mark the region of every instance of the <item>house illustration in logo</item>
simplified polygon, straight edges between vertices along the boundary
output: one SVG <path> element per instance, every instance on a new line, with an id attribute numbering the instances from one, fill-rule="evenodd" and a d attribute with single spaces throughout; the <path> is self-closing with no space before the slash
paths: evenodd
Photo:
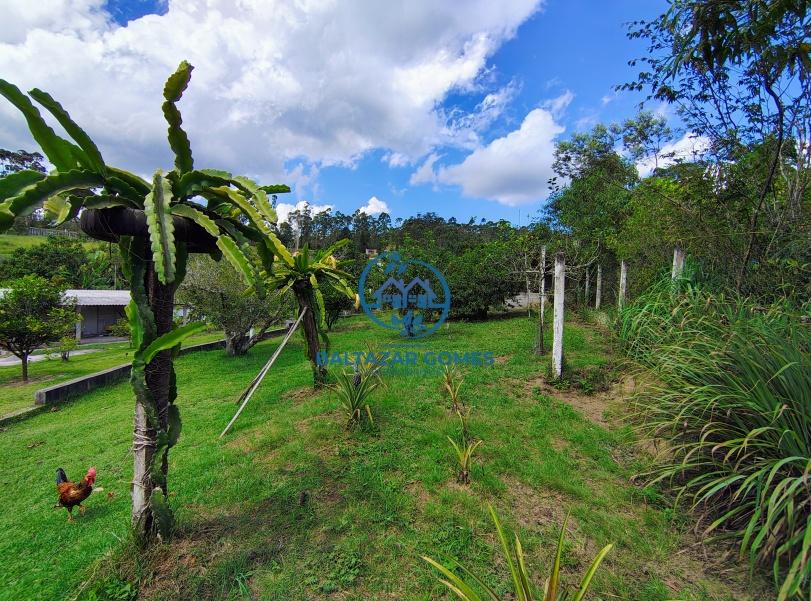
<path id="1" fill-rule="evenodd" d="M 377 290 L 373 295 L 375 300 L 370 305 L 371 308 L 378 309 L 388 306 L 394 309 L 398 309 L 405 308 L 404 299 L 404 288 L 403 281 L 390 276 Z"/>
<path id="2" fill-rule="evenodd" d="M 373 293 L 374 301 L 368 306 L 372 309 L 380 309 L 388 307 L 395 309 L 412 309 L 443 308 L 442 303 L 437 302 L 436 296 L 429 282 L 425 279 L 414 277 L 406 286 L 402 279 L 397 279 L 390 277 Z"/>
<path id="3" fill-rule="evenodd" d="M 409 307 L 426 308 L 435 308 L 438 306 L 436 302 L 436 295 L 432 289 L 430 284 L 427 280 L 416 277 L 404 288 L 404 296 Z"/>

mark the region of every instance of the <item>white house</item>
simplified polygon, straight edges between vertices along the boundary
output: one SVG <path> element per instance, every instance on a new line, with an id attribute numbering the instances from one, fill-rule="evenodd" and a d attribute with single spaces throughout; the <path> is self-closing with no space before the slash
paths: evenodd
<path id="1" fill-rule="evenodd" d="M 121 318 L 125 317 L 124 308 L 130 301 L 130 292 L 126 290 L 95 290 L 67 289 L 63 295 L 76 301 L 77 309 L 83 319 L 76 324 L 76 340 L 106 335 L 108 327 L 112 325 Z M 2 297 L 8 289 L 0 287 L 0 297 Z"/>
<path id="2" fill-rule="evenodd" d="M 65 291 L 65 298 L 72 298 L 76 300 L 77 309 L 83 318 L 76 325 L 76 335 L 77 339 L 87 338 L 106 335 L 108 327 L 112 325 L 121 318 L 125 316 L 124 308 L 130 301 L 130 292 L 126 290 L 91 290 L 69 289 Z"/>

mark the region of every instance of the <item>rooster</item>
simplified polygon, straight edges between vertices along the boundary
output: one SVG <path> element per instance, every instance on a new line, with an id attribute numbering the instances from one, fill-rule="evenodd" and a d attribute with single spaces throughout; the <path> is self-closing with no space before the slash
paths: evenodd
<path id="1" fill-rule="evenodd" d="M 96 477 L 96 471 L 95 467 L 91 467 L 84 478 L 78 483 L 69 481 L 63 469 L 59 467 L 56 472 L 56 484 L 58 492 L 58 502 L 55 507 L 63 507 L 67 508 L 70 522 L 74 521 L 72 513 L 74 506 L 79 506 L 80 513 L 84 515 L 85 507 L 81 504 L 91 494 Z"/>

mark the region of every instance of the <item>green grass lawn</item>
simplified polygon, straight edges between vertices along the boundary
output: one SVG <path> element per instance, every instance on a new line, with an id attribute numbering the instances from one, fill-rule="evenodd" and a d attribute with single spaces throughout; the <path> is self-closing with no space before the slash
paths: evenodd
<path id="1" fill-rule="evenodd" d="M 4 256 L 12 254 L 17 248 L 29 248 L 45 242 L 46 238 L 39 236 L 29 236 L 9 234 L 2 234 L 0 237 L 0 259 Z"/>
<path id="2" fill-rule="evenodd" d="M 543 583 L 563 516 L 572 512 L 564 558 L 564 581 L 577 581 L 596 551 L 607 542 L 615 543 L 588 598 L 652 601 L 672 598 L 706 600 L 769 598 L 739 575 L 731 582 L 719 580 L 719 571 L 681 532 L 687 521 L 660 503 L 658 495 L 629 484 L 638 468 L 629 432 L 621 427 L 605 428 L 585 418 L 571 405 L 592 402 L 569 391 L 559 393 L 545 384 L 546 361 L 531 355 L 534 326 L 524 317 L 472 324 L 454 323 L 424 341 L 422 350 L 491 351 L 499 358 L 490 369 L 467 369 L 462 396 L 473 405 L 472 433 L 483 440 L 469 487 L 457 485 L 448 436 L 457 434 L 458 422 L 450 413 L 437 376 L 391 375 L 373 397 L 374 429 L 348 432 L 333 391 L 311 392 L 311 370 L 303 357 L 300 336 L 294 336 L 232 431 L 222 442 L 217 437 L 236 409 L 234 401 L 279 343 L 277 339 L 258 344 L 246 358 L 228 358 L 220 351 L 191 354 L 177 360 L 183 435 L 171 453 L 169 492 L 179 523 L 175 538 L 140 557 L 128 541 L 132 397 L 127 383 L 94 392 L 60 409 L 9 426 L 0 435 L 0 470 L 3 480 L 0 592 L 1 599 L 124 598 L 137 585 L 140 599 L 401 600 L 450 599 L 419 555 L 459 559 L 506 595 L 508 578 L 484 504 L 493 503 L 506 526 L 518 532 L 538 585 Z M 97 485 L 105 489 L 87 500 L 88 513 L 68 525 L 65 510 L 54 510 L 54 472 L 59 466 L 78 479 L 91 464 L 98 468 Z M 582 367 L 611 361 L 607 334 L 591 326 L 568 326 L 565 343 L 570 363 Z M 364 350 L 366 342 L 400 343 L 359 317 L 342 321 L 331 338 L 333 351 Z"/>
<path id="3" fill-rule="evenodd" d="M 4 257 L 10 255 L 18 248 L 28 248 L 46 243 L 47 237 L 43 236 L 8 234 L 0 234 L 0 261 Z M 106 248 L 106 243 L 102 243 L 94 240 L 85 240 L 82 245 L 88 250 L 95 248 Z"/>
<path id="4" fill-rule="evenodd" d="M 65 381 L 132 361 L 132 351 L 127 341 L 119 343 L 81 345 L 80 349 L 99 348 L 104 349 L 98 352 L 72 356 L 67 362 L 61 360 L 58 353 L 53 354 L 53 358 L 29 363 L 29 381 L 25 384 L 21 378 L 21 369 L 19 365 L 0 367 L 0 416 L 34 405 L 34 391 Z M 191 339 L 188 344 L 196 344 L 220 339 L 224 336 L 221 331 L 211 333 L 203 333 Z"/>

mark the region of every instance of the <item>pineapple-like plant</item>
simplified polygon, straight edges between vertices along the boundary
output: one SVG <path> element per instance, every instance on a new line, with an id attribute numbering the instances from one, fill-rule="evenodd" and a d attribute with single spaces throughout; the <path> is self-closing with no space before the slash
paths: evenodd
<path id="1" fill-rule="evenodd" d="M 126 309 L 135 351 L 131 379 L 136 401 L 133 450 L 134 464 L 132 521 L 139 538 L 147 543 L 159 530 L 166 533 L 172 528 L 167 498 L 168 450 L 178 441 L 181 425 L 173 360 L 183 340 L 203 328 L 200 322 L 176 328 L 172 325 L 174 293 L 184 277 L 188 252 L 206 252 L 218 259 L 225 257 L 258 295 L 263 293 L 267 276 L 273 273 L 275 256 L 281 258 L 285 266 L 292 264 L 291 256 L 270 228 L 276 221 L 272 195 L 290 191 L 286 185 L 263 186 L 244 177 L 213 169 L 195 169 L 190 142 L 183 128 L 177 104 L 189 83 L 193 67 L 184 60 L 164 84 L 162 110 L 168 124 L 168 142 L 175 155 L 173 170 L 156 170 L 150 181 L 106 163 L 92 139 L 73 121 L 67 111 L 47 93 L 34 88 L 26 96 L 15 85 L 0 79 L 0 93 L 23 114 L 33 137 L 55 169 L 49 175 L 28 169 L 0 178 L 0 233 L 10 227 L 15 219 L 43 206 L 55 226 L 80 215 L 82 229 L 93 238 L 118 243 L 132 298 Z M 60 137 L 44 119 L 32 99 L 49 112 L 71 139 Z M 255 247 L 262 265 L 253 265 L 245 252 L 249 244 Z"/>
<path id="2" fill-rule="evenodd" d="M 606 545 L 596 556 L 582 578 L 578 587 L 572 591 L 561 586 L 560 569 L 568 516 L 564 521 L 558 539 L 556 553 L 549 577 L 544 584 L 543 590 L 539 590 L 533 582 L 525 561 L 523 549 L 519 538 L 515 534 L 513 546 L 510 544 L 497 515 L 490 504 L 488 509 L 495 526 L 501 546 L 503 555 L 511 575 L 512 593 L 509 599 L 520 601 L 582 601 L 589 589 L 593 578 L 603 560 L 614 545 Z M 462 601 L 501 601 L 495 590 L 482 579 L 463 566 L 458 566 L 464 574 L 464 578 L 458 575 L 450 568 L 429 557 L 421 557 L 440 572 L 439 581 Z"/>
<path id="3" fill-rule="evenodd" d="M 447 437 L 455 452 L 459 471 L 457 477 L 458 482 L 465 485 L 470 484 L 470 470 L 472 463 L 472 458 L 476 450 L 484 442 L 480 439 L 474 440 L 469 431 L 468 420 L 470 413 L 470 407 L 463 409 L 458 409 L 457 414 L 460 420 L 461 428 L 461 442 L 457 443 L 454 439 L 449 436 Z"/>
<path id="4" fill-rule="evenodd" d="M 461 400 L 460 391 L 464 379 L 460 374 L 456 365 L 449 364 L 443 367 L 443 385 L 448 394 L 452 404 L 453 411 L 458 412 L 464 410 L 464 401 Z"/>
<path id="5" fill-rule="evenodd" d="M 355 370 L 339 372 L 336 377 L 336 383 L 334 387 L 344 412 L 347 417 L 347 427 L 350 429 L 363 426 L 367 422 L 372 425 L 374 421 L 368 401 L 370 394 L 382 384 L 378 372 L 378 367 L 366 366 Z"/>

